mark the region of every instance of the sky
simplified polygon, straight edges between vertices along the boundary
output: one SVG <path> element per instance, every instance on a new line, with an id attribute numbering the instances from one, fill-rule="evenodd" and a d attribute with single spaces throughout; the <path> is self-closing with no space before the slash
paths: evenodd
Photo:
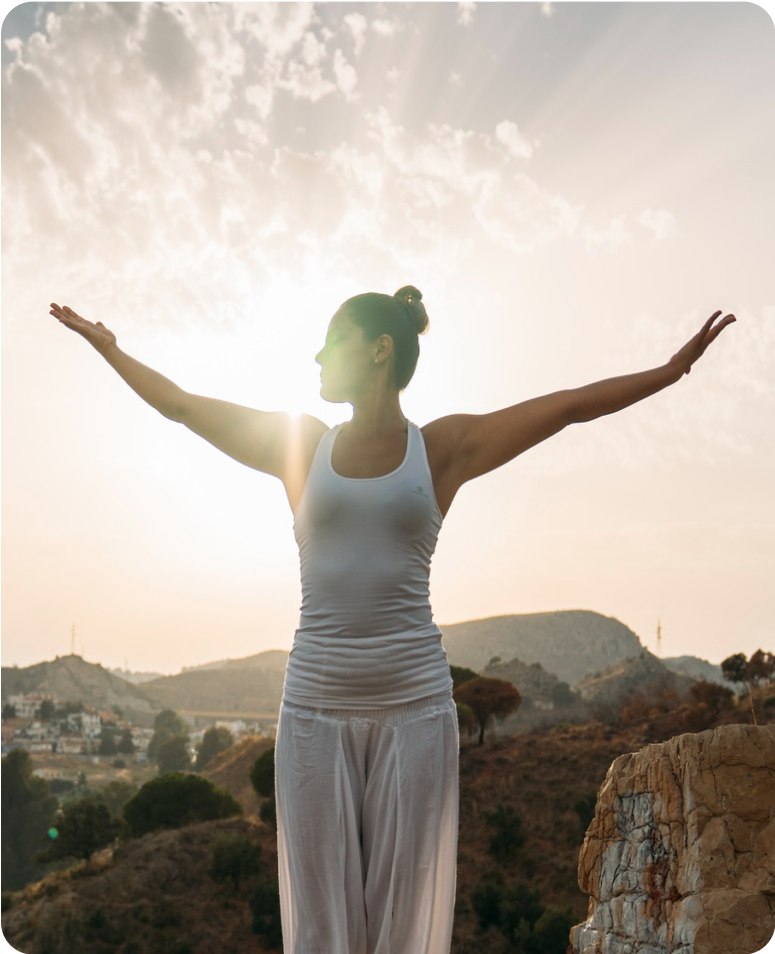
<path id="1" fill-rule="evenodd" d="M 683 380 L 623 412 L 569 428 L 506 466 L 462 487 L 442 529 L 430 577 L 434 616 L 441 625 L 500 614 L 586 609 L 619 619 L 661 656 L 696 655 L 716 663 L 732 653 L 775 648 L 775 409 L 773 401 L 775 213 L 775 27 L 768 11 L 753 3 L 625 3 L 21 4 L 6 13 L 2 33 L 2 663 L 22 666 L 74 651 L 105 666 L 173 673 L 185 666 L 291 647 L 301 598 L 291 512 L 279 481 L 241 466 L 141 402 L 88 344 L 48 315 L 53 300 L 111 328 L 123 349 L 190 391 L 269 410 L 306 411 L 332 425 L 346 419 L 349 407 L 322 402 L 315 357 L 337 305 L 355 293 L 417 285 L 431 317 L 416 376 L 402 398 L 405 414 L 419 425 L 451 412 L 485 413 L 538 395 L 664 364 L 718 308 L 737 317 Z"/>

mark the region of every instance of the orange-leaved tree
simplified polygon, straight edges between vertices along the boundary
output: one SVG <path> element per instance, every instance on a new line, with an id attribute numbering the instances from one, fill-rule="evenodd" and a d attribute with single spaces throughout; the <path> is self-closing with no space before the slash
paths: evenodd
<path id="1" fill-rule="evenodd" d="M 504 680 L 480 677 L 466 681 L 452 692 L 457 703 L 469 707 L 474 714 L 479 726 L 478 745 L 483 744 L 485 730 L 491 719 L 496 718 L 501 720 L 518 710 L 521 700 L 521 695 L 514 685 Z"/>

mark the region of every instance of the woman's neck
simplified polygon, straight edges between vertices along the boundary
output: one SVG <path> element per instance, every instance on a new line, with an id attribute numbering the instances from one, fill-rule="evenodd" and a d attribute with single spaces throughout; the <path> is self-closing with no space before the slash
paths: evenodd
<path id="1" fill-rule="evenodd" d="M 384 436 L 395 431 L 405 433 L 407 425 L 406 418 L 400 406 L 397 392 L 392 399 L 376 401 L 368 401 L 353 403 L 353 416 L 347 424 L 345 429 L 353 436 L 368 438 L 376 436 Z"/>

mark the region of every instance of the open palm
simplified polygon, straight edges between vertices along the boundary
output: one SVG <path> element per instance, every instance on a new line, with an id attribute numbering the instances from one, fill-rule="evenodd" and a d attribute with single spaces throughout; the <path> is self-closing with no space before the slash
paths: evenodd
<path id="1" fill-rule="evenodd" d="M 83 337 L 98 350 L 102 351 L 108 346 L 116 343 L 116 336 L 100 322 L 92 323 L 80 316 L 67 306 L 60 306 L 55 303 L 51 303 L 50 314 L 57 318 L 60 322 Z"/>

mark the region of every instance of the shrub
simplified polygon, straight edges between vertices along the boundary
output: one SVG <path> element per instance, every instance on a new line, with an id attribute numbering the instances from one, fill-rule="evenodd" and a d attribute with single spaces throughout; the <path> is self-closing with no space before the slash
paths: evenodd
<path id="1" fill-rule="evenodd" d="M 253 933 L 263 937 L 266 944 L 271 948 L 278 948 L 282 943 L 282 938 L 280 913 L 279 887 L 277 882 L 262 881 L 258 883 L 251 893 L 249 903 L 253 919 L 252 924 Z"/>
<path id="2" fill-rule="evenodd" d="M 259 872 L 261 867 L 261 846 L 253 843 L 241 836 L 229 835 L 216 840 L 211 847 L 211 862 L 206 873 L 214 880 L 221 883 L 231 880 L 234 886 L 235 892 L 239 890 L 240 882 Z"/>
<path id="3" fill-rule="evenodd" d="M 137 836 L 160 829 L 181 827 L 200 822 L 242 814 L 242 807 L 233 796 L 202 776 L 180 772 L 173 772 L 158 777 L 145 784 L 124 806 L 124 817 L 132 834 Z"/>
<path id="4" fill-rule="evenodd" d="M 274 797 L 275 791 L 275 778 L 274 745 L 260 755 L 254 763 L 250 773 L 250 780 L 255 790 L 260 797 Z"/>
<path id="5" fill-rule="evenodd" d="M 522 821 L 513 806 L 501 803 L 495 809 L 484 812 L 484 817 L 487 822 L 494 830 L 489 842 L 488 851 L 500 864 L 507 864 L 513 860 L 519 849 L 523 846 L 525 839 L 521 831 Z"/>
<path id="6" fill-rule="evenodd" d="M 56 861 L 70 856 L 88 861 L 94 852 L 110 844 L 120 833 L 122 829 L 121 822 L 112 816 L 106 806 L 87 796 L 63 808 L 54 818 L 52 839 L 48 848 L 39 855 L 41 861 Z"/>

